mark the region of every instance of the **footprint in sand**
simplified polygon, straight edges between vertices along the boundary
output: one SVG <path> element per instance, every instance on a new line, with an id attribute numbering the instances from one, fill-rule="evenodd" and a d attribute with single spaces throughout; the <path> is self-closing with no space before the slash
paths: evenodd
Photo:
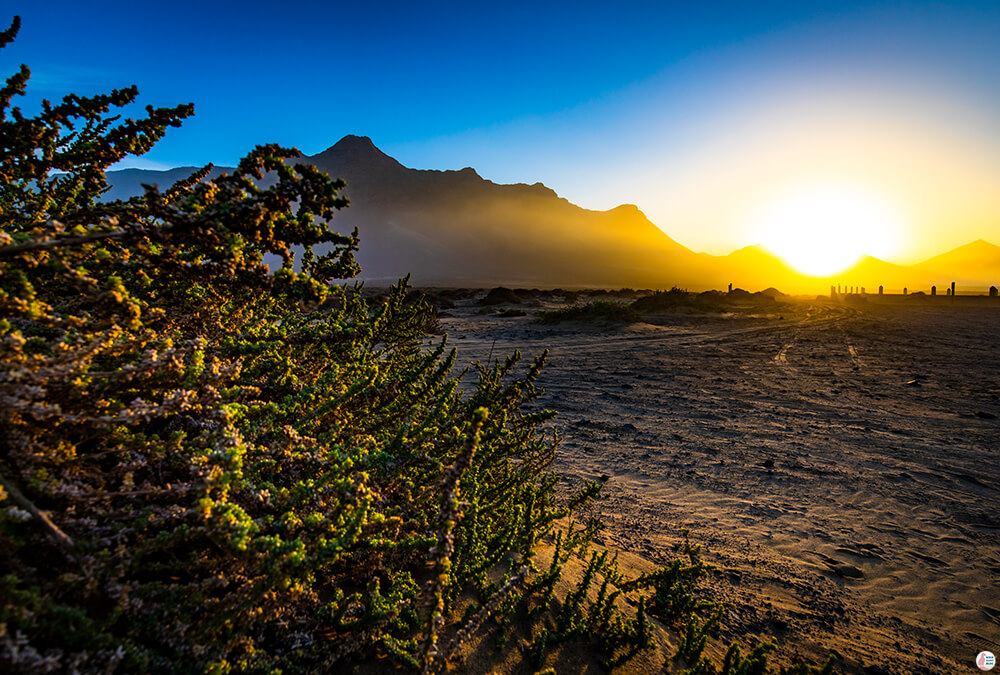
<path id="1" fill-rule="evenodd" d="M 863 367 L 863 363 L 860 358 L 856 349 L 853 345 L 849 344 L 847 346 L 853 365 L 857 368 Z"/>
<path id="2" fill-rule="evenodd" d="M 809 553 L 819 558 L 826 566 L 829 570 L 841 578 L 848 579 L 861 579 L 865 578 L 865 573 L 859 568 L 816 551 L 803 551 Z"/>
<path id="3" fill-rule="evenodd" d="M 911 549 L 909 549 L 904 551 L 906 554 L 935 566 L 944 568 L 949 567 L 949 564 L 939 558 L 917 552 Z"/>
<path id="4" fill-rule="evenodd" d="M 772 360 L 774 364 L 781 365 L 787 365 L 787 356 L 786 358 L 787 350 L 793 345 L 790 343 L 783 346 Z"/>

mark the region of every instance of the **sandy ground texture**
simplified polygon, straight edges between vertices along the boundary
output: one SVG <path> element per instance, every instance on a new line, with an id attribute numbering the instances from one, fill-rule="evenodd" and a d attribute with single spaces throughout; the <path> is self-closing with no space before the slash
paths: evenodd
<path id="1" fill-rule="evenodd" d="M 802 301 L 724 314 L 665 312 L 634 324 L 585 323 L 539 324 L 533 313 L 566 302 L 559 296 L 534 296 L 521 303 L 483 309 L 481 292 L 452 295 L 440 323 L 463 363 L 486 362 L 518 349 L 527 357 L 551 350 L 541 381 L 543 406 L 561 411 L 554 424 L 563 439 L 553 468 L 572 486 L 603 476 L 608 480 L 596 509 L 607 524 L 600 541 L 657 563 L 673 560 L 683 527 L 717 567 L 706 587 L 706 595 L 729 606 L 716 650 L 737 639 L 746 647 L 758 637 L 774 636 L 780 646 L 773 662 L 785 663 L 797 653 L 817 661 L 833 651 L 847 673 L 975 673 L 974 656 L 984 648 L 1000 653 L 1000 472 L 1000 303 L 915 300 L 891 303 Z M 525 316 L 499 316 L 504 307 L 524 310 Z"/>

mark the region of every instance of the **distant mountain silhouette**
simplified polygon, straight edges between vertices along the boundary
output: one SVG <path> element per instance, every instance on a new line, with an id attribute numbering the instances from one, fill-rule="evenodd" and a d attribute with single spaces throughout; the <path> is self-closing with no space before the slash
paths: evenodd
<path id="1" fill-rule="evenodd" d="M 990 280 L 990 285 L 1000 285 L 1000 247 L 984 240 L 980 239 L 929 259 L 914 266 L 914 269 L 939 279 L 944 278 L 949 281 L 955 280 L 959 283 L 975 283 Z"/>
<path id="2" fill-rule="evenodd" d="M 1000 281 L 1000 248 L 981 240 L 908 268 L 865 256 L 848 271 L 823 280 L 803 275 L 760 246 L 745 247 L 723 257 L 692 252 L 663 233 L 634 205 L 626 204 L 607 211 L 591 211 L 572 204 L 541 183 L 504 185 L 485 180 L 472 168 L 450 171 L 409 169 L 377 148 L 368 137 L 348 135 L 321 153 L 298 160 L 313 164 L 333 177 L 345 179 L 351 205 L 334 219 L 334 228 L 345 233 L 357 226 L 361 237 L 360 261 L 363 279 L 387 283 L 410 273 L 414 283 L 424 285 L 487 285 L 590 287 L 725 288 L 728 283 L 751 289 L 775 287 L 787 292 L 825 292 L 831 283 L 864 286 L 872 293 L 882 283 L 888 290 L 908 286 L 914 289 L 936 282 L 941 288 L 951 280 L 983 286 Z M 142 183 L 158 183 L 162 189 L 194 171 L 193 167 L 161 171 L 131 169 L 109 173 L 110 200 L 142 193 Z M 975 274 L 960 276 L 960 270 L 975 270 Z M 232 169 L 217 167 L 215 174 Z"/>
<path id="3" fill-rule="evenodd" d="M 104 201 L 122 200 L 143 194 L 143 184 L 157 185 L 163 190 L 167 189 L 174 183 L 191 175 L 202 167 L 180 167 L 167 170 L 127 169 L 107 172 L 107 176 L 112 188 L 104 195 Z M 214 167 L 209 177 L 215 177 L 224 172 L 232 172 L 232 167 Z"/>
<path id="4" fill-rule="evenodd" d="M 790 280 L 797 280 L 803 276 L 778 257 L 759 245 L 744 247 L 718 259 L 712 260 L 709 269 L 715 269 L 720 274 L 730 277 L 726 284 L 731 282 L 737 286 L 752 289 L 770 286 L 779 286 L 784 289 L 798 287 L 797 283 L 790 283 Z M 713 286 L 722 288 L 721 280 Z"/>
<path id="5" fill-rule="evenodd" d="M 364 277 L 389 280 L 411 272 L 416 283 L 609 286 L 659 286 L 685 275 L 694 279 L 693 253 L 664 234 L 634 205 L 623 205 L 609 211 L 589 211 L 572 204 L 541 183 L 500 185 L 481 178 L 473 168 L 450 171 L 408 169 L 379 150 L 368 137 L 347 136 L 326 151 L 308 158 L 315 166 L 346 181 L 351 206 L 340 217 L 340 227 L 358 225 L 362 241 L 359 257 Z"/>

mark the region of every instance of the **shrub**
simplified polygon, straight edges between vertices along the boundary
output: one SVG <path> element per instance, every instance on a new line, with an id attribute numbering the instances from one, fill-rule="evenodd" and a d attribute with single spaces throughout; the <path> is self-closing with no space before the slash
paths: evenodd
<path id="1" fill-rule="evenodd" d="M 138 198 L 101 204 L 106 168 L 129 153 L 141 153 L 193 111 L 192 105 L 148 110 L 145 119 L 121 121 L 108 113 L 135 100 L 135 87 L 92 98 L 69 96 L 30 119 L 10 104 L 24 89 L 30 73 L 24 66 L 2 92 L 3 186 L 0 255 L 0 558 L 8 574 L 0 579 L 0 663 L 9 669 L 125 670 L 150 672 L 312 670 L 384 656 L 427 671 L 438 669 L 501 602 L 523 595 L 536 545 L 571 509 L 556 506 L 549 465 L 556 442 L 537 430 L 552 412 L 526 412 L 544 356 L 515 378 L 518 355 L 478 372 L 478 387 L 460 397 L 444 342 L 428 352 L 420 348 L 430 309 L 401 282 L 376 306 L 363 301 L 359 287 L 332 283 L 354 275 L 357 236 L 332 233 L 326 221 L 348 202 L 338 192 L 344 186 L 307 165 L 286 163 L 298 153 L 275 146 L 258 146 L 232 174 L 208 180 L 209 167 L 163 192 L 151 186 Z M 458 600 L 470 594 L 464 624 L 454 624 Z M 263 262 L 266 253 L 284 261 L 272 275 Z M 17 20 L 0 42 L 7 44 L 17 31 Z"/>

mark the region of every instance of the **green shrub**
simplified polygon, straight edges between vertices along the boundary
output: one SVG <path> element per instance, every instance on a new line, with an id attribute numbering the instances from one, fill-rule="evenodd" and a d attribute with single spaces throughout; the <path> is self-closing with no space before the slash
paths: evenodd
<path id="1" fill-rule="evenodd" d="M 148 110 L 145 119 L 120 121 L 108 113 L 135 100 L 135 87 L 92 98 L 70 96 L 31 119 L 10 106 L 30 74 L 24 67 L 2 93 L 3 185 L 0 250 L 0 559 L 7 574 L 0 584 L 0 663 L 12 670 L 121 668 L 149 672 L 314 670 L 381 656 L 437 670 L 498 604 L 523 595 L 537 542 L 571 511 L 555 504 L 550 463 L 556 442 L 537 431 L 552 412 L 526 412 L 544 356 L 515 378 L 518 356 L 477 371 L 478 387 L 460 397 L 444 341 L 430 352 L 421 348 L 431 309 L 400 282 L 381 305 L 368 305 L 357 287 L 333 283 L 356 274 L 356 237 L 331 233 L 326 221 L 348 201 L 338 194 L 343 185 L 308 165 L 285 162 L 298 154 L 272 145 L 256 148 L 232 174 L 206 180 L 208 167 L 162 193 L 154 186 L 134 200 L 100 203 L 106 168 L 128 154 L 143 152 L 193 111 L 191 106 Z M 272 275 L 262 261 L 268 253 L 284 260 Z M 461 596 L 467 622 L 454 623 Z M 274 180 L 266 190 L 257 184 L 267 173 Z M 1 42 L 14 38 L 17 21 Z"/>

